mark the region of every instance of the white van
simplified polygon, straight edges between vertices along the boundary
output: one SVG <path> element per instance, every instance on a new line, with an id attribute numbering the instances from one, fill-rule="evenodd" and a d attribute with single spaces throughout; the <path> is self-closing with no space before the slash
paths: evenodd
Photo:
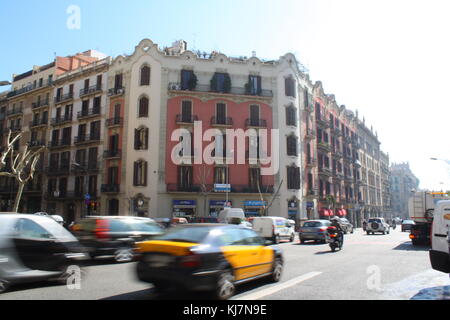
<path id="1" fill-rule="evenodd" d="M 431 237 L 432 237 L 432 248 L 429 253 L 431 264 L 433 269 L 446 273 L 450 273 L 450 204 L 450 200 L 443 200 L 437 202 L 436 206 L 435 206 Z"/>
<path id="2" fill-rule="evenodd" d="M 245 214 L 242 208 L 225 208 L 224 210 L 220 211 L 218 218 L 218 222 L 221 223 L 230 223 L 237 218 L 243 220 L 245 220 Z"/>
<path id="3" fill-rule="evenodd" d="M 288 219 L 281 217 L 255 217 L 252 221 L 252 225 L 253 230 L 257 232 L 264 238 L 272 240 L 274 243 L 278 243 L 282 239 L 287 239 L 291 242 L 294 241 L 295 235 L 295 231 L 294 226 Z"/>

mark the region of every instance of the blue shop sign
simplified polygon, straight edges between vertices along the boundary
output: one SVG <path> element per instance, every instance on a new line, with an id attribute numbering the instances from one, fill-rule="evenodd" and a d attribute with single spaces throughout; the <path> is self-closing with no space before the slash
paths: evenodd
<path id="1" fill-rule="evenodd" d="M 173 205 L 176 206 L 196 206 L 196 200 L 173 200 Z"/>
<path id="2" fill-rule="evenodd" d="M 307 202 L 306 205 L 307 208 L 314 208 L 314 202 Z"/>
<path id="3" fill-rule="evenodd" d="M 267 206 L 267 202 L 265 201 L 245 201 L 244 204 L 245 207 L 262 207 Z"/>

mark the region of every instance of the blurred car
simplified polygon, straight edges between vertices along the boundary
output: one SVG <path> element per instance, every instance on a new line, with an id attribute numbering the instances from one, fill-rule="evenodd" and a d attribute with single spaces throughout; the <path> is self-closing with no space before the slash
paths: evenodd
<path id="1" fill-rule="evenodd" d="M 373 218 L 369 218 L 366 228 L 367 235 L 372 234 L 378 233 L 382 233 L 383 235 L 391 233 L 390 232 L 390 225 L 386 223 L 384 218 L 380 217 L 377 217 Z"/>
<path id="2" fill-rule="evenodd" d="M 303 243 L 308 240 L 320 241 L 325 243 L 327 238 L 327 229 L 332 223 L 328 220 L 311 220 L 304 222 L 303 226 L 299 230 L 299 235 L 300 243 Z"/>
<path id="3" fill-rule="evenodd" d="M 135 242 L 151 239 L 155 236 L 163 233 L 164 229 L 152 219 L 148 218 L 121 216 L 92 216 L 82 220 L 73 226 L 72 230 L 74 234 L 84 246 L 88 248 L 91 258 L 103 256 L 112 256 L 116 262 L 128 262 L 134 260 L 134 254 L 133 250 Z"/>
<path id="4" fill-rule="evenodd" d="M 65 281 L 68 275 L 67 270 L 67 266 L 78 265 L 88 258 L 86 251 L 72 234 L 50 217 L 31 214 L 21 214 L 9 213 L 11 214 L 0 214 L 0 293 L 6 291 L 9 286 L 14 284 L 36 282 L 46 280 L 54 280 Z"/>
<path id="5" fill-rule="evenodd" d="M 191 223 L 218 223 L 218 218 L 214 217 L 193 217 L 190 222 Z"/>
<path id="6" fill-rule="evenodd" d="M 415 225 L 415 222 L 412 220 L 403 220 L 401 224 L 401 231 L 403 232 L 412 230 L 411 229 L 412 225 Z"/>
<path id="7" fill-rule="evenodd" d="M 343 218 L 339 218 L 340 222 L 345 234 L 349 233 L 353 233 L 354 232 L 354 228 L 352 224 L 347 220 L 349 219 Z"/>
<path id="8" fill-rule="evenodd" d="M 206 290 L 214 293 L 215 298 L 224 299 L 231 297 L 234 293 L 236 285 L 252 280 L 264 277 L 269 277 L 275 282 L 280 280 L 283 268 L 283 257 L 279 248 L 268 246 L 263 238 L 254 231 L 237 225 L 227 224 L 187 224 L 168 229 L 164 235 L 157 237 L 151 241 L 137 243 L 136 250 L 138 254 L 137 275 L 141 281 L 152 283 L 158 291 L 163 291 L 168 288 L 175 287 L 191 290 Z"/>

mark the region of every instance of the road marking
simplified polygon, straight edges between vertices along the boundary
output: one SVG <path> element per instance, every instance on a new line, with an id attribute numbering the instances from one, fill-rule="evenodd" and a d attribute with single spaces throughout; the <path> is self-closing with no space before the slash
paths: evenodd
<path id="1" fill-rule="evenodd" d="M 286 289 L 306 280 L 310 279 L 318 275 L 322 274 L 322 272 L 320 272 L 314 271 L 292 279 L 274 286 L 267 288 L 257 292 L 242 296 L 234 300 L 256 300 L 266 296 L 270 295 L 279 291 L 282 290 Z"/>

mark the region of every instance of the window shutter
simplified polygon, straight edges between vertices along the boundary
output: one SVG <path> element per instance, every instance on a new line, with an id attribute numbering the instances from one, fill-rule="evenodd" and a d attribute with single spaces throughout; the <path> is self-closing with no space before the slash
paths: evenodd
<path id="1" fill-rule="evenodd" d="M 261 82 L 261 76 L 257 76 L 257 94 L 260 95 L 262 91 Z"/>
<path id="2" fill-rule="evenodd" d="M 149 130 L 147 127 L 145 130 L 145 142 L 144 140 L 145 145 L 145 149 L 147 150 L 149 145 L 148 146 L 149 134 Z"/>
<path id="3" fill-rule="evenodd" d="M 139 150 L 140 146 L 139 141 L 139 130 L 137 129 L 135 129 L 134 140 L 134 148 L 135 150 Z"/>
<path id="4" fill-rule="evenodd" d="M 148 163 L 146 162 L 143 163 L 144 167 L 143 169 L 144 173 L 144 178 L 143 185 L 146 186 L 147 186 L 147 179 L 148 167 Z"/>
<path id="5" fill-rule="evenodd" d="M 134 162 L 133 180 L 133 185 L 136 186 L 138 185 L 138 175 L 137 177 L 138 171 L 138 163 L 136 162 Z"/>

